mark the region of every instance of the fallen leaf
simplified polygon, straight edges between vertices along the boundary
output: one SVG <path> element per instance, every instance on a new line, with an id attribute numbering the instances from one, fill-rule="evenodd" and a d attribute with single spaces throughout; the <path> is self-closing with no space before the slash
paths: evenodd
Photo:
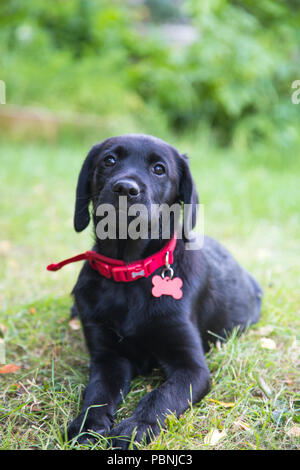
<path id="1" fill-rule="evenodd" d="M 0 253 L 5 255 L 11 251 L 11 242 L 8 240 L 1 240 L 0 243 Z"/>
<path id="2" fill-rule="evenodd" d="M 207 401 L 210 401 L 222 406 L 226 408 L 233 408 L 231 407 L 235 406 L 235 403 L 233 402 L 224 402 L 210 398 L 208 398 Z"/>
<path id="3" fill-rule="evenodd" d="M 18 366 L 14 364 L 7 364 L 0 368 L 0 374 L 4 374 L 11 373 L 15 372 L 20 369 L 20 366 Z"/>
<path id="4" fill-rule="evenodd" d="M 294 378 L 288 377 L 287 377 L 283 379 L 283 383 L 284 382 L 288 385 L 293 385 L 295 382 Z"/>
<path id="5" fill-rule="evenodd" d="M 220 431 L 217 429 L 213 429 L 205 436 L 204 441 L 204 443 L 208 445 L 215 445 L 222 439 L 226 436 L 226 431 L 224 430 Z"/>
<path id="6" fill-rule="evenodd" d="M 272 325 L 268 325 L 260 327 L 258 331 L 261 336 L 266 336 L 273 332 L 274 328 Z"/>
<path id="7" fill-rule="evenodd" d="M 243 430 L 250 431 L 250 425 L 240 418 L 233 422 L 233 428 L 236 430 Z"/>
<path id="8" fill-rule="evenodd" d="M 11 384 L 9 388 L 9 392 L 12 393 L 17 393 L 15 392 L 20 391 L 21 385 L 17 383 L 13 383 L 15 384 Z"/>
<path id="9" fill-rule="evenodd" d="M 30 412 L 41 412 L 42 410 L 40 406 L 35 404 L 28 406 L 30 408 Z"/>
<path id="10" fill-rule="evenodd" d="M 80 328 L 80 321 L 78 319 L 74 318 L 69 321 L 69 325 L 72 330 L 79 330 Z"/>
<path id="11" fill-rule="evenodd" d="M 295 424 L 292 428 L 287 431 L 287 434 L 290 436 L 296 437 L 300 437 L 300 426 L 296 425 Z"/>
<path id="12" fill-rule="evenodd" d="M 275 341 L 271 339 L 266 337 L 262 337 L 260 340 L 261 346 L 265 349 L 274 350 L 276 349 L 276 345 Z"/>

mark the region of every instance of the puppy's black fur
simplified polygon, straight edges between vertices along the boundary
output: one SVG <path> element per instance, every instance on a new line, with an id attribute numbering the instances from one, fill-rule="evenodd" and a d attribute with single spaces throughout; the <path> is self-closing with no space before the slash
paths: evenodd
<path id="1" fill-rule="evenodd" d="M 206 364 L 204 354 L 218 337 L 226 338 L 236 326 L 241 331 L 259 319 L 262 293 L 260 286 L 235 260 L 229 252 L 215 240 L 206 237 L 201 250 L 186 250 L 184 240 L 178 239 L 175 251 L 173 267 L 175 274 L 183 279 L 183 296 L 179 301 L 165 295 L 158 299 L 152 296 L 152 276 L 128 283 L 117 282 L 102 277 L 85 262 L 73 291 L 75 302 L 73 311 L 78 310 L 91 359 L 90 379 L 85 391 L 82 412 L 68 427 L 68 438 L 74 438 L 80 432 L 91 430 L 103 435 L 111 435 L 113 445 L 126 450 L 132 433 L 136 432 L 135 440 L 139 442 L 157 434 L 168 412 L 174 412 L 178 416 L 188 408 L 190 401 L 196 403 L 209 392 L 210 384 L 209 371 Z M 93 205 L 92 215 L 95 226 L 97 222 L 96 209 L 100 203 L 110 203 L 118 207 L 118 195 L 127 195 L 129 202 L 142 203 L 149 207 L 153 203 L 170 205 L 176 202 L 193 204 L 192 223 L 196 224 L 196 205 L 198 198 L 186 157 L 179 154 L 175 148 L 155 137 L 140 135 L 126 135 L 112 138 L 94 146 L 89 153 L 80 172 L 77 188 L 74 224 L 77 231 L 85 229 L 90 222 L 89 203 Z M 157 365 L 165 371 L 166 379 L 162 385 L 144 396 L 131 416 L 113 427 L 114 412 L 119 402 L 128 392 L 132 378 L 139 374 L 146 374 Z M 100 240 L 96 238 L 94 250 L 107 256 L 129 262 L 147 257 L 161 249 L 168 240 Z M 152 170 L 156 164 L 164 165 L 165 173 L 157 174 Z"/>

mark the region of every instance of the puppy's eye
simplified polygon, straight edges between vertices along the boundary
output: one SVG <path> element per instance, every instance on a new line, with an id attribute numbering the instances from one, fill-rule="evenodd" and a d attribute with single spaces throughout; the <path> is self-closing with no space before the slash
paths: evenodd
<path id="1" fill-rule="evenodd" d="M 112 155 L 107 155 L 104 159 L 105 166 L 111 167 L 109 166 L 114 166 L 116 162 L 116 158 Z"/>
<path id="2" fill-rule="evenodd" d="M 165 169 L 164 165 L 163 165 L 159 163 L 160 164 L 155 164 L 152 169 L 153 172 L 158 175 L 161 175 L 165 173 Z"/>

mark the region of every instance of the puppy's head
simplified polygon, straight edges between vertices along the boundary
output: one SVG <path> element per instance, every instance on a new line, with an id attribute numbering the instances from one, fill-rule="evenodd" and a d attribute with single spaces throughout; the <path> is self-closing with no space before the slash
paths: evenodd
<path id="1" fill-rule="evenodd" d="M 127 201 L 127 207 L 133 204 L 143 204 L 151 215 L 151 205 L 166 205 L 170 206 L 176 203 L 189 204 L 192 209 L 190 213 L 191 220 L 189 224 L 192 229 L 196 224 L 196 205 L 198 201 L 198 197 L 188 164 L 187 158 L 170 145 L 155 137 L 143 135 L 125 135 L 117 137 L 110 138 L 101 143 L 94 145 L 86 157 L 79 175 L 76 193 L 74 224 L 75 229 L 78 233 L 88 226 L 90 219 L 89 204 L 93 202 L 93 217 L 95 222 L 97 207 L 102 204 L 112 204 L 118 211 L 119 207 L 120 196 L 125 196 Z"/>

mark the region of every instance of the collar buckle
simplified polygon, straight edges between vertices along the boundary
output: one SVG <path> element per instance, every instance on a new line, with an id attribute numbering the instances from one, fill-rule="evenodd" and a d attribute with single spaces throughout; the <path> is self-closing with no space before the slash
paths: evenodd
<path id="1" fill-rule="evenodd" d="M 133 281 L 142 277 L 148 277 L 151 273 L 150 268 L 151 262 L 152 264 L 152 259 L 150 258 L 132 267 L 128 268 L 128 281 Z"/>
<path id="2" fill-rule="evenodd" d="M 149 259 L 144 262 L 140 262 L 132 266 L 127 266 L 113 267 L 111 271 L 113 279 L 117 282 L 128 282 L 133 281 L 139 279 L 143 277 L 147 277 L 151 274 L 150 269 L 150 265 L 153 259 Z"/>

